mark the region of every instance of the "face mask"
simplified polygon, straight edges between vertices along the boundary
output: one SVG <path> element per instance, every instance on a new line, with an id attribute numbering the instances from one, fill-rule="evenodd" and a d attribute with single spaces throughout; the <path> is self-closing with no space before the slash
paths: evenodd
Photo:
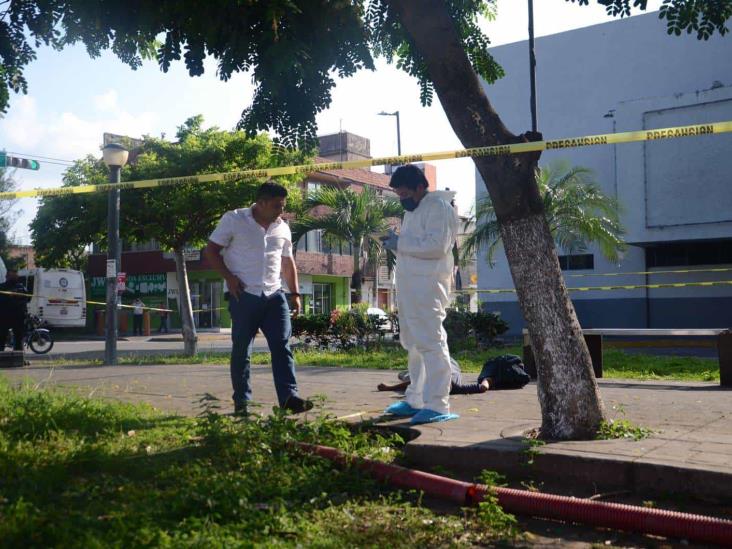
<path id="1" fill-rule="evenodd" d="M 400 202 L 404 209 L 411 212 L 417 208 L 418 204 L 413 198 L 409 197 L 408 198 L 400 199 Z"/>

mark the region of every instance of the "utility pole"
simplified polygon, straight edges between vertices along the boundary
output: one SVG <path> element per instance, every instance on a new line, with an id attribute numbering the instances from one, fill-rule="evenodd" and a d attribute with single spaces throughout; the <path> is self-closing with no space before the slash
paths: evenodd
<path id="1" fill-rule="evenodd" d="M 376 114 L 383 116 L 396 116 L 397 134 L 397 138 L 398 156 L 401 156 L 401 150 L 400 127 L 400 114 L 398 110 L 390 113 L 388 112 L 382 111 Z"/>
<path id="2" fill-rule="evenodd" d="M 113 189 L 108 192 L 108 226 L 107 241 L 108 245 L 107 258 L 106 281 L 107 285 L 106 304 L 105 365 L 117 365 L 117 347 L 118 327 L 117 304 L 118 297 L 117 286 L 117 274 L 121 267 L 121 252 L 119 240 L 120 189 Z M 121 183 L 121 170 L 128 158 L 128 151 L 123 146 L 116 143 L 110 143 L 103 148 L 103 160 L 110 170 L 110 183 Z"/>
<path id="3" fill-rule="evenodd" d="M 536 84 L 536 60 L 534 44 L 534 28 L 533 5 L 533 0 L 528 0 L 529 49 L 530 77 L 530 103 L 532 126 L 532 132 L 538 132 L 537 111 Z"/>

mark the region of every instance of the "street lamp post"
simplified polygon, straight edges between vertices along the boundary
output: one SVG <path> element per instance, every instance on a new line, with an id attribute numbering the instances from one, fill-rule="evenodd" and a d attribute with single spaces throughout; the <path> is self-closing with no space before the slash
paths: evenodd
<path id="1" fill-rule="evenodd" d="M 397 138 L 398 156 L 401 156 L 400 128 L 400 123 L 399 112 L 398 110 L 390 113 L 383 111 L 379 112 L 378 115 L 385 116 L 396 116 L 397 134 Z"/>
<path id="2" fill-rule="evenodd" d="M 109 190 L 108 197 L 108 231 L 107 235 L 108 247 L 107 257 L 106 325 L 105 348 L 105 365 L 117 365 L 117 342 L 118 328 L 117 305 L 117 274 L 121 266 L 121 252 L 119 240 L 119 219 L 120 193 L 119 189 Z M 126 164 L 128 157 L 128 150 L 123 146 L 116 143 L 110 143 L 103 148 L 103 160 L 110 170 L 110 183 L 121 183 L 121 169 Z"/>

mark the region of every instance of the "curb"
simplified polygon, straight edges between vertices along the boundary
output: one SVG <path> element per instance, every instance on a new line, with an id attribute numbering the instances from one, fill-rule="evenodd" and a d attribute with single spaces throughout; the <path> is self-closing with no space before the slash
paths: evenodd
<path id="1" fill-rule="evenodd" d="M 627 459 L 612 459 L 561 452 L 553 452 L 545 447 L 532 452 L 530 465 L 526 445 L 503 441 L 499 446 L 477 446 L 460 447 L 418 443 L 417 439 L 405 444 L 404 453 L 409 462 L 427 470 L 435 466 L 475 476 L 485 469 L 494 470 L 511 478 L 517 478 L 579 484 L 599 488 L 666 495 L 673 494 L 713 500 L 728 501 L 732 498 L 732 474 L 714 470 Z"/>

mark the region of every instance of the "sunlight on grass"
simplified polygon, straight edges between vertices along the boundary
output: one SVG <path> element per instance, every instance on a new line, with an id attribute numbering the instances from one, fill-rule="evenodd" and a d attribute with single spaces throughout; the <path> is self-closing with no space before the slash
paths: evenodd
<path id="1" fill-rule="evenodd" d="M 604 378 L 637 379 L 642 380 L 719 381 L 719 366 L 716 359 L 689 357 L 658 356 L 627 353 L 617 349 L 604 348 Z M 398 370 L 407 369 L 407 354 L 401 347 L 385 346 L 375 350 L 352 349 L 348 351 L 295 350 L 297 365 L 304 366 Z M 179 354 L 165 355 L 145 355 L 120 358 L 120 364 L 127 365 L 182 364 L 210 364 L 229 365 L 229 352 L 214 353 L 201 353 L 194 357 L 187 357 Z M 471 349 L 453 351 L 452 355 L 465 373 L 477 373 L 488 359 L 504 354 L 522 355 L 521 346 L 511 346 L 504 348 L 479 351 Z M 102 365 L 102 360 L 54 360 L 43 362 L 55 367 L 81 365 Z M 252 365 L 270 364 L 270 354 L 261 352 L 252 354 Z"/>
<path id="2" fill-rule="evenodd" d="M 401 440 L 395 435 L 388 439 L 373 433 L 352 433 L 342 424 L 320 417 L 303 422 L 279 414 L 245 419 L 219 415 L 215 398 L 202 398 L 202 412 L 196 419 L 163 415 L 150 407 L 87 398 L 78 392 L 44 389 L 29 385 L 13 387 L 0 378 L 0 538 L 6 547 L 120 547 L 161 546 L 235 547 L 284 546 L 353 547 L 381 545 L 386 539 L 392 547 L 483 545 L 513 534 L 481 519 L 479 512 L 437 513 L 421 505 L 419 497 L 389 490 L 353 468 L 335 468 L 330 461 L 297 452 L 292 441 L 318 442 L 364 456 L 398 456 Z"/>

